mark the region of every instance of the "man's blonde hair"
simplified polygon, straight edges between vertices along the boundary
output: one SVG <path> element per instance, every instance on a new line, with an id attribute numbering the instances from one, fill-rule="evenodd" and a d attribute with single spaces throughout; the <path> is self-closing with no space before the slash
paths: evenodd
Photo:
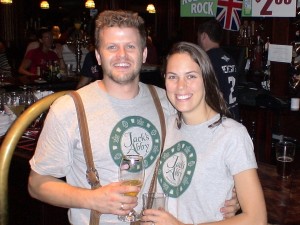
<path id="1" fill-rule="evenodd" d="M 118 10 L 118 11 L 107 10 L 102 12 L 98 15 L 97 21 L 96 19 L 95 24 L 95 44 L 97 48 L 99 47 L 100 43 L 100 39 L 99 34 L 102 29 L 106 27 L 125 27 L 136 28 L 139 32 L 141 39 L 141 45 L 143 49 L 146 47 L 146 38 L 147 38 L 144 21 L 137 13 L 129 11 Z"/>

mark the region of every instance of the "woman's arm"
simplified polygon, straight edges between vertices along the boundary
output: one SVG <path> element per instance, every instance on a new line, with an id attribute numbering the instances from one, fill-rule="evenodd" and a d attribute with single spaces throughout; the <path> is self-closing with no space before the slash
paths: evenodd
<path id="1" fill-rule="evenodd" d="M 262 189 L 260 183 L 257 173 L 256 169 L 249 169 L 238 174 L 234 176 L 235 185 L 238 199 L 239 199 L 239 204 L 241 205 L 242 213 L 230 218 L 221 221 L 205 223 L 201 223 L 201 225 L 263 225 L 267 225 L 267 216 L 265 202 Z M 150 209 L 144 211 L 142 219 L 144 221 L 153 221 L 157 225 L 185 225 L 181 222 L 174 217 L 170 214 L 164 211 L 158 210 Z M 144 223 L 145 225 L 148 223 Z"/>

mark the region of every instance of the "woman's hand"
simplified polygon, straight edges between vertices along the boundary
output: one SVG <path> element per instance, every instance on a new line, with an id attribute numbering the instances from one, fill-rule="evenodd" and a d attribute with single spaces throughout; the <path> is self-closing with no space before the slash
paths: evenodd
<path id="1" fill-rule="evenodd" d="M 143 215 L 141 219 L 142 220 L 141 224 L 144 225 L 185 225 L 179 221 L 173 216 L 169 213 L 162 209 L 156 210 L 158 209 L 148 209 L 143 211 Z"/>

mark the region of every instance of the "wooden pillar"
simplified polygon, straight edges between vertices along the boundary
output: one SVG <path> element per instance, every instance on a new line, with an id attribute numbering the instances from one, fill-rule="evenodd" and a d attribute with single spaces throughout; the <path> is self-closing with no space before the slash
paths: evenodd
<path id="1" fill-rule="evenodd" d="M 7 45 L 12 41 L 15 39 L 14 18 L 13 11 L 14 5 L 12 4 L 0 4 L 0 35 Z"/>
<path id="2" fill-rule="evenodd" d="M 289 63 L 271 62 L 270 89 L 272 94 L 279 97 L 286 97 L 288 94 L 288 81 L 289 83 L 288 69 Z M 290 23 L 289 18 L 273 18 L 272 29 L 272 34 L 271 43 L 274 44 L 285 45 L 289 45 L 289 35 Z"/>
<path id="3" fill-rule="evenodd" d="M 19 66 L 20 60 L 20 54 L 23 50 L 24 31 L 25 29 L 23 0 L 13 0 L 13 4 L 0 4 L 0 35 L 2 39 L 4 39 L 7 49 L 7 55 L 13 71 Z"/>

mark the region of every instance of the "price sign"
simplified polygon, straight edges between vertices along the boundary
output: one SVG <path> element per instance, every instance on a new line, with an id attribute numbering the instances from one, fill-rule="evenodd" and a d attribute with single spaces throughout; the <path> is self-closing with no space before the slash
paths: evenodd
<path id="1" fill-rule="evenodd" d="M 256 17 L 295 17 L 296 15 L 296 1 L 294 0 L 244 0 L 243 5 L 243 10 L 242 14 L 243 16 Z"/>

